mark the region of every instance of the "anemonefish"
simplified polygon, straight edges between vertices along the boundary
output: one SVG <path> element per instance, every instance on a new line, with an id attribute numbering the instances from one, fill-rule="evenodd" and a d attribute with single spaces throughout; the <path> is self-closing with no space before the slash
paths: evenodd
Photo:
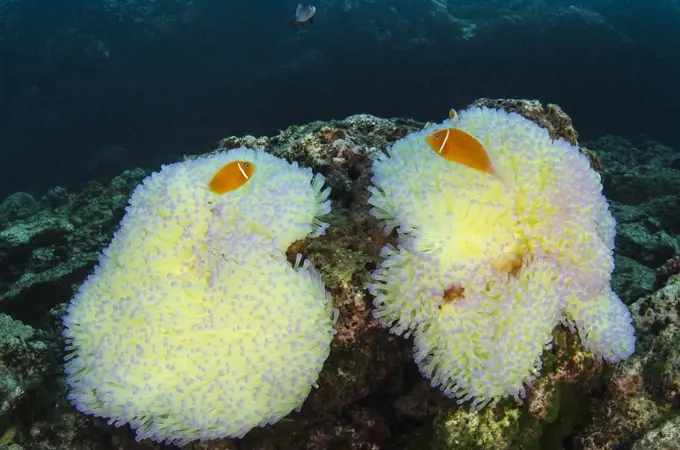
<path id="1" fill-rule="evenodd" d="M 216 194 L 224 194 L 235 190 L 242 186 L 250 179 L 254 172 L 255 168 L 251 162 L 243 161 L 233 161 L 223 166 L 212 178 L 209 185 L 210 190 Z"/>
<path id="2" fill-rule="evenodd" d="M 499 176 L 484 146 L 473 136 L 464 130 L 457 128 L 445 128 L 433 132 L 427 136 L 426 140 L 428 144 L 437 154 L 441 155 L 444 159 L 458 163 L 474 169 L 488 173 L 495 177 Z"/>

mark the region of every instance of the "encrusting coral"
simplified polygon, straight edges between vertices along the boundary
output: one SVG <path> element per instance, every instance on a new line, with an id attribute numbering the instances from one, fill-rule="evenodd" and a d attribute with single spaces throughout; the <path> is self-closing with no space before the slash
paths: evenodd
<path id="1" fill-rule="evenodd" d="M 119 426 L 127 423 L 137 431 L 137 437 L 182 444 L 192 440 L 242 436 L 255 426 L 273 423 L 302 405 L 328 356 L 333 333 L 332 302 L 318 273 L 299 257 L 293 268 L 284 253 L 292 241 L 324 233 L 326 226 L 317 217 L 330 212 L 329 189 L 323 189 L 324 178 L 262 151 L 242 148 L 166 166 L 145 179 L 132 195 L 124 219 L 94 271 L 72 299 L 64 319 L 68 355 L 66 365 L 69 398 L 81 412 L 106 417 Z"/>
<path id="2" fill-rule="evenodd" d="M 601 193 L 600 176 L 590 168 L 588 160 L 573 144 L 549 136 L 548 131 L 517 114 L 495 109 L 472 107 L 441 124 L 436 124 L 402 138 L 374 162 L 371 192 L 372 215 L 382 220 L 388 232 L 396 227 L 399 235 L 398 249 L 388 245 L 381 251 L 384 260 L 375 272 L 369 288 L 375 297 L 375 316 L 396 334 L 415 335 L 414 357 L 424 375 L 448 395 L 479 408 L 508 395 L 524 397 L 524 383 L 529 383 L 541 370 L 541 353 L 551 342 L 553 328 L 561 322 L 578 331 L 584 346 L 610 363 L 630 357 L 636 342 L 629 312 L 610 288 L 615 230 L 615 222 Z M 491 174 L 450 160 L 427 143 L 431 133 L 451 127 L 470 133 L 485 149 L 494 165 Z"/>

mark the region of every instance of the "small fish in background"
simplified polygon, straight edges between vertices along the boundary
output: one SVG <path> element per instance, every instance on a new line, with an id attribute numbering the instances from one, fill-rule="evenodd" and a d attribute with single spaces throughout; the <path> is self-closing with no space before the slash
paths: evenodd
<path id="1" fill-rule="evenodd" d="M 309 24 L 313 24 L 314 19 L 314 15 L 316 11 L 316 7 L 311 5 L 298 4 L 296 8 L 295 13 L 293 19 L 291 19 L 290 24 L 295 27 L 302 26 Z"/>

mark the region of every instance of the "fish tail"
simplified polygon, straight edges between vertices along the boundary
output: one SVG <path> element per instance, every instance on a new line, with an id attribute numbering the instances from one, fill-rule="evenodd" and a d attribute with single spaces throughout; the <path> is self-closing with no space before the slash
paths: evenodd
<path id="1" fill-rule="evenodd" d="M 506 176 L 501 173 L 501 172 L 496 165 L 492 162 L 490 162 L 487 172 L 493 177 L 497 179 L 502 183 L 506 183 Z"/>
<path id="2" fill-rule="evenodd" d="M 487 166 L 485 170 L 488 174 L 497 179 L 503 182 L 504 182 L 504 178 L 500 171 L 498 167 L 495 163 L 491 156 L 487 154 L 488 162 Z"/>

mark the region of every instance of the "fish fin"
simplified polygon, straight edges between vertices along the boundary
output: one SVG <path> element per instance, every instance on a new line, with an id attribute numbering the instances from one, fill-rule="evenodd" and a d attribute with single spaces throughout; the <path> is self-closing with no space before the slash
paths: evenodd
<path id="1" fill-rule="evenodd" d="M 311 24 L 315 23 L 314 22 L 314 16 L 313 16 L 309 18 L 308 22 Z"/>
<path id="2" fill-rule="evenodd" d="M 507 184 L 507 179 L 506 175 L 501 172 L 487 151 L 487 154 L 489 158 L 490 164 L 488 170 L 489 175 L 498 180 L 502 183 Z"/>

